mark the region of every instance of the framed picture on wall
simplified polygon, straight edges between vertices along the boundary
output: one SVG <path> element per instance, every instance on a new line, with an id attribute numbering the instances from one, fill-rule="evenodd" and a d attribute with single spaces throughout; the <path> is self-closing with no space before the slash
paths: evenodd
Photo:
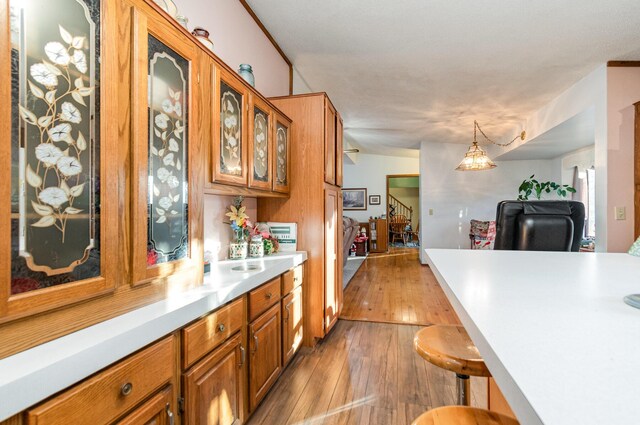
<path id="1" fill-rule="evenodd" d="M 342 190 L 343 198 L 343 210 L 367 210 L 367 188 L 348 188 Z"/>
<path id="2" fill-rule="evenodd" d="M 380 205 L 381 203 L 381 195 L 369 195 L 368 199 L 370 205 Z"/>

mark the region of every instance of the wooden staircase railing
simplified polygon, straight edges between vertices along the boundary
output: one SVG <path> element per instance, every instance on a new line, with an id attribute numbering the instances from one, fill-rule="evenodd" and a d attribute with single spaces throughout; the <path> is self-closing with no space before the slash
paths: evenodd
<path id="1" fill-rule="evenodd" d="M 412 223 L 412 214 L 413 212 L 412 207 L 407 206 L 400 201 L 400 200 L 389 194 L 388 195 L 387 203 L 389 207 L 389 219 L 396 215 L 402 215 L 406 217 L 408 221 Z"/>

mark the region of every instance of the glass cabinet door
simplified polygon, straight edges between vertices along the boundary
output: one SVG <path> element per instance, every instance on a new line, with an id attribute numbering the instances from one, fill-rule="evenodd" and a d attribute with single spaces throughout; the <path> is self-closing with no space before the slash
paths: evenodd
<path id="1" fill-rule="evenodd" d="M 290 155 L 291 149 L 290 142 L 291 138 L 290 131 L 291 122 L 277 113 L 274 128 L 274 150 L 273 173 L 273 190 L 278 192 L 289 193 L 290 187 Z"/>
<path id="2" fill-rule="evenodd" d="M 272 125 L 272 116 L 269 106 L 263 101 L 255 96 L 251 96 L 249 111 L 248 159 L 248 167 L 249 187 L 261 189 L 271 190 L 272 186 L 272 175 L 271 166 L 273 147 L 271 143 L 272 135 L 271 127 Z"/>
<path id="3" fill-rule="evenodd" d="M 212 158 L 213 167 L 212 174 L 214 182 L 247 185 L 247 119 L 248 97 L 246 89 L 241 81 L 234 75 L 221 68 L 215 68 L 213 98 L 213 126 L 212 133 L 213 137 Z"/>
<path id="4" fill-rule="evenodd" d="M 139 69 L 138 91 L 147 90 L 143 96 L 134 96 L 137 115 L 136 126 L 145 137 L 134 137 L 133 144 L 135 173 L 140 178 L 134 178 L 133 198 L 136 209 L 133 216 L 134 224 L 134 259 L 133 284 L 140 284 L 165 275 L 170 268 L 172 273 L 184 266 L 190 266 L 192 255 L 190 248 L 192 219 L 190 209 L 192 197 L 190 183 L 190 144 L 194 119 L 193 100 L 195 93 L 192 75 L 196 66 L 196 50 L 193 45 L 180 38 L 166 22 L 141 17 L 139 27 L 147 27 L 138 39 L 137 53 L 147 57 L 145 69 Z"/>
<path id="5" fill-rule="evenodd" d="M 0 17 L 0 28 L 10 27 L 10 49 L 3 49 L 0 58 L 4 83 L 0 95 L 8 106 L 2 108 L 2 159 L 10 181 L 3 185 L 0 201 L 5 205 L 2 214 L 2 234 L 11 237 L 0 251 L 2 270 L 6 277 L 0 285 L 0 316 L 28 314 L 85 299 L 114 286 L 110 266 L 105 260 L 113 247 L 117 191 L 110 193 L 104 189 L 113 187 L 115 163 L 105 161 L 105 152 L 114 149 L 113 129 L 104 124 L 114 117 L 111 100 L 103 98 L 104 90 L 113 86 L 114 51 L 101 44 L 105 31 L 109 36 L 113 30 L 104 25 L 111 10 L 99 0 L 8 0 L 9 16 Z"/>

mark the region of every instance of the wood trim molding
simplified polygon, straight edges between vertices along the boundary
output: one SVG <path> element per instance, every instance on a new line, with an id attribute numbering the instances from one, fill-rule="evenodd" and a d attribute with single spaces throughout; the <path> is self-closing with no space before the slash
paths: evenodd
<path id="1" fill-rule="evenodd" d="M 640 61 L 608 61 L 607 63 L 607 67 L 640 67 Z"/>
<path id="2" fill-rule="evenodd" d="M 263 24 L 247 2 L 246 0 L 239 0 L 248 13 L 253 19 L 277 51 L 281 56 L 289 68 L 289 95 L 293 95 L 293 69 L 292 64 L 286 55 L 282 50 L 276 41 Z"/>

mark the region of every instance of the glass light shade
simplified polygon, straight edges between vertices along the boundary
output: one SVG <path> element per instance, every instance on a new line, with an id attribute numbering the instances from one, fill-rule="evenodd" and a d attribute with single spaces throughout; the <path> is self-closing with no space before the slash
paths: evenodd
<path id="1" fill-rule="evenodd" d="M 474 142 L 469 148 L 463 159 L 456 169 L 459 171 L 478 171 L 491 169 L 498 166 L 487 156 L 485 151 Z"/>

